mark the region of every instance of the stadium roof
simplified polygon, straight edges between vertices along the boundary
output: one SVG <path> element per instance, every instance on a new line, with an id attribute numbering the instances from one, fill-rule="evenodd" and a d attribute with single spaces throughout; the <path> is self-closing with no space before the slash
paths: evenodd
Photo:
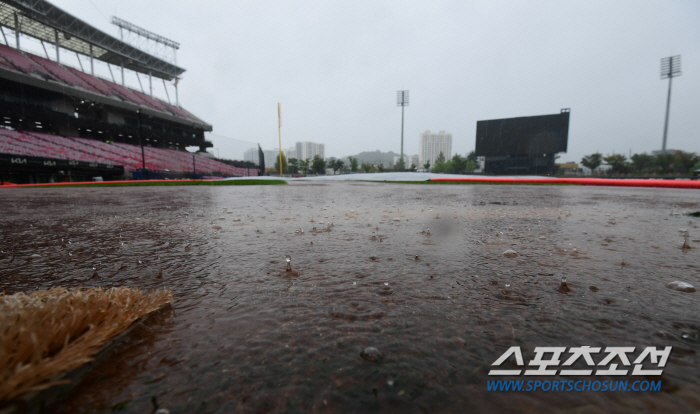
<path id="1" fill-rule="evenodd" d="M 53 44 L 56 40 L 56 34 L 58 30 L 60 47 L 85 55 L 90 56 L 90 45 L 92 45 L 92 56 L 99 60 L 138 72 L 164 79 L 169 81 L 180 76 L 186 70 L 138 49 L 97 29 L 44 0 L 0 0 L 0 26 L 16 30 L 15 23 L 15 12 L 18 18 L 20 33 Z"/>

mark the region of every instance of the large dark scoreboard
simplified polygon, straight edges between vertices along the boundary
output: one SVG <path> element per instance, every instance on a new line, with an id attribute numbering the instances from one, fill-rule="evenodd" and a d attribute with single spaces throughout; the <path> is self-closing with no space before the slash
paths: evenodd
<path id="1" fill-rule="evenodd" d="M 475 152 L 477 156 L 542 156 L 546 154 L 553 154 L 567 151 L 569 122 L 570 113 L 569 109 L 562 109 L 561 114 L 510 118 L 478 121 L 476 129 L 476 141 Z"/>

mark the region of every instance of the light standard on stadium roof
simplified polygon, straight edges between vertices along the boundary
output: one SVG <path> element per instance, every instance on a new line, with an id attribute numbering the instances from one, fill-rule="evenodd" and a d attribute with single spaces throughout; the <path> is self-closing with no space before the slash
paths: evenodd
<path id="1" fill-rule="evenodd" d="M 401 135 L 401 149 L 400 160 L 404 159 L 403 143 L 404 127 L 404 107 L 409 105 L 409 91 L 407 90 L 397 91 L 397 106 L 402 106 L 402 112 Z"/>

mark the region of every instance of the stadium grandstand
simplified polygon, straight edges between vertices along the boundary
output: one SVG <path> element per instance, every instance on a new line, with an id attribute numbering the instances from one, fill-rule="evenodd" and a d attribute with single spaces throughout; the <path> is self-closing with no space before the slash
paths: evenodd
<path id="1" fill-rule="evenodd" d="M 218 160 L 205 151 L 214 145 L 205 139 L 204 133 L 212 131 L 212 126 L 178 105 L 177 85 L 185 70 L 173 63 L 178 44 L 117 18 L 111 20 L 120 30 L 135 33 L 172 50 L 172 60 L 141 50 L 86 23 L 44 0 L 0 0 L 0 110 L 2 117 L 0 128 L 0 182 L 24 183 L 91 180 L 94 176 L 108 179 L 173 178 L 211 176 L 258 176 L 258 167 L 253 163 L 242 161 Z M 153 95 L 153 80 L 162 80 L 167 101 Z M 136 74 L 141 91 L 125 85 L 125 71 Z M 45 57 L 22 47 L 25 40 L 41 44 Z M 112 79 L 97 75 L 94 68 L 97 63 L 107 67 Z M 171 102 L 165 82 L 173 83 L 176 101 Z M 61 61 L 73 57 L 79 68 Z M 148 88 L 144 90 L 141 76 L 148 78 Z M 197 147 L 198 153 L 187 152 L 188 148 Z"/>

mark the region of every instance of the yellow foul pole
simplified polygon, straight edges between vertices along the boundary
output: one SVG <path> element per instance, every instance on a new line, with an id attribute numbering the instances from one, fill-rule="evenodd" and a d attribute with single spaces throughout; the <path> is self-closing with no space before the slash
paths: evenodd
<path id="1" fill-rule="evenodd" d="M 281 146 L 281 106 L 279 102 L 278 105 L 278 122 L 279 142 L 279 153 L 280 177 L 282 177 L 283 173 L 282 155 Z"/>

